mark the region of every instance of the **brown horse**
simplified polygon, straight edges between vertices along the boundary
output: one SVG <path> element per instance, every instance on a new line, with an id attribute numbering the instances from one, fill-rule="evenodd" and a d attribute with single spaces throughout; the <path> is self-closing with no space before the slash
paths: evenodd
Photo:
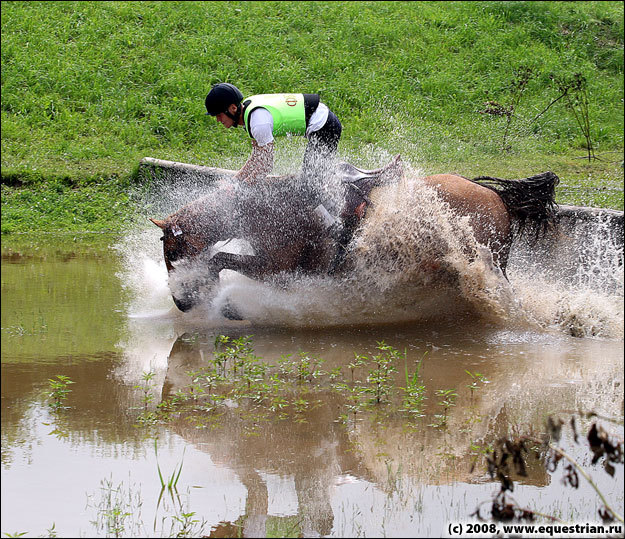
<path id="1" fill-rule="evenodd" d="M 314 196 L 304 188 L 298 176 L 273 177 L 266 185 L 250 187 L 224 183 L 212 193 L 182 208 L 161 221 L 150 219 L 165 232 L 162 237 L 165 263 L 170 276 L 170 287 L 175 305 L 186 312 L 200 301 L 202 287 L 211 287 L 218 279 L 221 269 L 234 270 L 254 279 L 263 280 L 282 273 L 327 274 L 333 265 L 338 246 L 322 222 L 312 212 Z M 473 180 L 452 174 L 440 174 L 412 180 L 433 189 L 456 217 L 469 217 L 475 241 L 490 250 L 494 264 L 505 272 L 511 245 L 515 236 L 523 232 L 527 225 L 534 231 L 544 230 L 555 217 L 555 189 L 558 179 L 554 173 L 549 172 L 521 180 L 504 180 L 484 176 Z M 359 230 L 368 208 L 372 203 L 369 196 L 374 186 L 383 191 L 387 185 L 399 180 L 403 173 L 398 155 L 388 166 L 372 171 L 363 171 L 345 163 L 337 167 L 344 189 L 341 215 L 347 225 L 348 239 Z M 250 244 L 255 254 L 211 253 L 214 244 L 231 238 L 242 238 Z M 339 272 L 349 272 L 350 263 L 343 263 Z M 179 277 L 172 287 L 172 276 Z"/>

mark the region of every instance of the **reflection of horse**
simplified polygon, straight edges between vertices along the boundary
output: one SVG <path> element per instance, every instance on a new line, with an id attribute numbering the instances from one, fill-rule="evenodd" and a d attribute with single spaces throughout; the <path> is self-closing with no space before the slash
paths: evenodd
<path id="1" fill-rule="evenodd" d="M 287 337 L 271 332 L 254 337 L 254 354 L 274 368 L 281 357 L 297 357 L 304 349 L 306 358 L 324 360 L 320 383 L 302 382 L 295 393 L 282 393 L 287 400 L 302 398 L 310 403 L 300 417 L 286 414 L 294 405 L 285 403 L 276 413 L 270 410 L 271 398 L 262 403 L 241 399 L 234 403 L 218 405 L 209 413 L 199 402 L 194 402 L 194 412 L 184 413 L 168 422 L 168 429 L 210 456 L 212 462 L 221 468 L 232 470 L 247 490 L 245 506 L 236 522 L 244 528 L 228 536 L 265 537 L 270 514 L 268 504 L 271 475 L 277 475 L 285 481 L 279 503 L 292 497 L 288 493 L 294 491 L 297 501 L 295 525 L 289 537 L 326 537 L 341 524 L 343 508 L 338 510 L 336 487 L 348 478 L 393 497 L 406 496 L 404 509 L 409 513 L 414 494 L 410 485 L 442 485 L 476 479 L 484 470 L 472 472 L 471 461 L 475 462 L 474 444 L 487 445 L 507 434 L 513 417 L 530 417 L 535 425 L 540 425 L 541 405 L 537 410 L 527 404 L 534 401 L 542 379 L 535 371 L 545 372 L 545 363 L 528 353 L 528 361 L 511 362 L 507 346 L 493 352 L 481 364 L 491 383 L 474 393 L 467 388 L 467 373 L 454 362 L 440 361 L 450 357 L 444 347 L 430 350 L 433 356 L 420 366 L 427 406 L 423 411 L 428 415 L 422 421 L 383 409 L 346 412 L 358 408 L 346 393 L 326 386 L 328 373 L 341 371 L 346 379 L 364 379 L 370 367 L 349 365 L 355 349 L 368 355 L 374 339 L 359 332 L 333 334 L 297 334 Z M 195 373 L 211 364 L 214 357 L 215 334 L 199 332 L 181 335 L 171 348 L 162 390 L 162 401 L 188 390 Z M 446 418 L 448 429 L 426 427 L 439 411 L 435 391 L 439 387 L 458 387 L 458 400 Z M 528 476 L 521 479 L 524 484 L 543 486 L 550 482 L 541 461 L 527 458 Z M 450 335 L 458 345 L 489 333 L 476 323 L 465 340 L 452 332 L 438 337 L 444 343 Z M 563 372 L 576 372 L 570 361 L 560 358 L 568 365 L 564 370 L 557 360 L 546 371 L 554 370 L 556 380 L 565 379 Z M 468 368 L 481 352 L 464 347 L 463 362 Z M 399 340 L 403 344 L 420 341 L 415 336 L 422 333 L 416 332 Z M 412 349 L 407 359 L 407 366 L 424 351 Z M 396 373 L 392 381 L 399 386 L 405 381 L 404 373 Z M 353 505 L 361 510 L 367 502 L 362 499 Z M 561 398 L 575 390 L 569 384 Z M 206 482 L 211 478 L 198 476 L 193 481 Z M 382 332 L 396 336 L 396 329 Z M 338 346 L 325 346 L 329 339 Z M 231 335 L 241 336 L 239 329 Z M 552 351 L 543 352 L 548 359 Z"/>
<path id="2" fill-rule="evenodd" d="M 212 193 L 182 208 L 162 221 L 152 220 L 163 232 L 164 259 L 170 276 L 193 261 L 202 265 L 202 278 L 185 279 L 172 293 L 175 304 L 181 311 L 187 311 L 199 301 L 198 289 L 203 285 L 215 283 L 222 269 L 234 270 L 254 279 L 264 279 L 282 272 L 290 273 L 325 274 L 331 269 L 337 246 L 323 223 L 312 211 L 314 198 L 302 193 L 301 179 L 296 176 L 276 177 L 266 185 L 249 188 L 224 183 Z M 490 249 L 495 264 L 505 273 L 510 247 L 515 236 L 528 224 L 535 230 L 546 227 L 554 217 L 554 193 L 558 178 L 554 173 L 549 172 L 522 180 L 503 180 L 486 176 L 470 180 L 454 174 L 442 174 L 409 180 L 434 189 L 457 217 L 469 217 L 475 241 Z M 374 171 L 363 171 L 345 163 L 338 169 L 346 194 L 341 213 L 351 232 L 356 231 L 370 201 L 369 195 L 374 186 L 383 189 L 403 175 L 398 155 L 388 166 Z M 217 243 L 231 238 L 244 238 L 254 250 L 254 255 L 219 252 L 211 256 L 211 248 Z M 350 264 L 343 263 L 341 271 L 346 272 Z"/>

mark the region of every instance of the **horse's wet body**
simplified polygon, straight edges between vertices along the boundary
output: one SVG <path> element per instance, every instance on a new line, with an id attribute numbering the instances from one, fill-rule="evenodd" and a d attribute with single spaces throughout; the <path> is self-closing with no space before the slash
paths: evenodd
<path id="1" fill-rule="evenodd" d="M 236 198 L 236 211 L 233 217 L 237 222 L 238 236 L 246 239 L 252 246 L 258 256 L 263 258 L 267 274 L 285 271 L 316 272 L 328 264 L 333 250 L 333 245 L 322 223 L 311 214 L 317 202 L 314 194 L 310 192 L 293 176 L 285 176 L 267 184 L 242 188 Z"/>
<path id="2" fill-rule="evenodd" d="M 178 270 L 179 264 L 199 264 L 205 283 L 215 284 L 222 269 L 231 269 L 253 279 L 264 280 L 281 273 L 328 274 L 337 247 L 324 225 L 314 214 L 313 209 L 320 199 L 296 174 L 271 178 L 268 183 L 251 186 L 225 182 L 208 195 L 178 210 L 163 221 L 152 221 L 164 231 L 163 237 L 165 262 L 170 275 Z M 455 174 L 439 174 L 431 176 L 402 181 L 433 189 L 455 218 L 469 217 L 474 241 L 491 251 L 493 264 L 504 273 L 513 239 L 515 219 L 541 224 L 551 219 L 556 175 L 528 178 L 545 191 L 544 200 L 533 200 L 528 188 L 523 191 L 521 200 L 511 201 L 507 191 L 502 193 L 492 185 L 484 186 Z M 372 203 L 368 196 L 374 187 L 382 191 L 391 183 L 398 183 L 402 174 L 400 161 L 397 157 L 391 164 L 377 171 L 361 171 L 348 169 L 350 179 L 357 182 L 353 191 L 346 182 L 344 191 L 347 195 L 356 193 L 356 199 L 344 198 L 342 217 L 361 225 L 362 207 Z M 176 293 L 171 293 L 179 310 L 187 311 L 198 302 L 198 283 L 183 283 Z M 250 245 L 255 254 L 212 253 L 213 244 L 231 238 L 245 239 Z M 489 178 L 518 190 L 517 184 L 525 180 L 512 181 Z M 526 216 L 527 205 L 534 207 L 534 215 Z M 343 272 L 350 270 L 350 262 L 343 265 Z M 420 207 L 409 208 L 418 214 Z M 357 219 L 350 214 L 360 212 Z"/>
<path id="3" fill-rule="evenodd" d="M 442 200 L 444 200 L 457 215 L 470 217 L 474 222 L 473 230 L 474 236 L 478 243 L 489 247 L 493 255 L 493 261 L 505 274 L 512 237 L 511 220 L 507 209 L 500 196 L 493 190 L 454 174 L 439 174 L 426 177 L 421 179 L 425 184 L 435 189 Z"/>
<path id="4" fill-rule="evenodd" d="M 335 248 L 323 226 L 312 214 L 314 196 L 306 194 L 295 176 L 284 176 L 273 180 L 270 184 L 252 186 L 224 184 L 208 195 L 186 206 L 163 221 L 153 221 L 164 230 L 163 241 L 165 261 L 169 273 L 174 272 L 179 263 L 192 259 L 204 265 L 207 280 L 216 280 L 221 269 L 232 269 L 254 279 L 263 279 L 282 272 L 316 273 L 329 265 Z M 215 243 L 232 238 L 245 239 L 254 251 L 254 255 L 242 255 L 223 252 L 212 253 L 211 248 Z M 177 305 L 184 312 L 197 302 L 196 298 L 173 298 Z"/>

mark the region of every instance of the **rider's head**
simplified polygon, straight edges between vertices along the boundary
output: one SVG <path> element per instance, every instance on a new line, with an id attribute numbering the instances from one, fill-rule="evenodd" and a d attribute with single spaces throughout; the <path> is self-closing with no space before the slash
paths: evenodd
<path id="1" fill-rule="evenodd" d="M 241 104 L 243 97 L 242 93 L 234 85 L 227 83 L 217 83 L 210 91 L 206 97 L 205 102 L 205 106 L 207 110 L 207 114 L 213 116 L 226 127 L 234 126 L 235 128 L 239 123 L 242 109 Z M 225 119 L 230 118 L 232 124 Z"/>

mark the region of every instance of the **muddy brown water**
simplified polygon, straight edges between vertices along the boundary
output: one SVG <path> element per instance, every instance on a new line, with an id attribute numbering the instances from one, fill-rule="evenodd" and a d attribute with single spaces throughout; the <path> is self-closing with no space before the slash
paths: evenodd
<path id="1" fill-rule="evenodd" d="M 550 413 L 569 418 L 571 410 L 592 411 L 616 421 L 602 423 L 623 437 L 623 274 L 603 264 L 601 270 L 586 261 L 568 272 L 567 281 L 529 270 L 521 255 L 510 279 L 531 316 L 521 321 L 480 315 L 474 299 L 467 303 L 443 293 L 422 291 L 417 303 L 421 314 L 408 321 L 405 311 L 395 320 L 381 305 L 373 318 L 359 298 L 350 306 L 337 290 L 311 292 L 309 283 L 294 296 L 233 277 L 224 289 L 250 317 L 242 322 L 226 321 L 208 306 L 188 316 L 173 310 L 160 255 L 157 231 L 148 230 L 120 242 L 119 238 L 2 239 L 2 533 L 44 536 L 52 529 L 60 536 L 171 536 L 183 532 L 193 536 L 413 537 L 446 535 L 450 523 L 476 522 L 472 515 L 480 505 L 483 514 L 500 487 L 489 475 L 478 451 L 505 435 L 541 433 Z M 151 370 L 149 410 L 190 383 L 188 372 L 200 370 L 213 355 L 216 336 L 251 336 L 255 355 L 274 365 L 285 355 L 305 353 L 323 359 L 325 372 L 340 367 L 347 378 L 356 353 L 373 357 L 381 341 L 406 354 L 396 372 L 395 387 L 404 385 L 404 368 L 413 372 L 419 360 L 426 398 L 423 417 L 407 421 L 405 414 L 374 411 L 346 415 L 344 397 L 326 387 L 314 395 L 315 406 L 292 419 L 268 420 L 227 405 L 210 421 L 177 419 L 149 426 L 136 420 L 145 409 L 142 375 Z M 528 458 L 528 477 L 515 477 L 514 498 L 519 505 L 575 523 L 599 522 L 600 499 L 582 478 L 578 489 L 563 485 L 563 467 L 546 472 L 543 459 Z M 562 445 L 585 466 L 614 508 L 623 515 L 623 465 L 618 466 L 613 479 L 603 471 L 602 461 L 593 466 L 585 446 L 574 442 L 566 428 Z M 66 375 L 74 382 L 63 409 L 55 413 L 49 405 L 49 378 Z M 441 408 L 436 390 L 454 389 L 458 396 L 444 426 L 434 426 Z M 175 490 L 162 491 L 159 470 L 166 482 L 181 471 Z M 469 372 L 483 374 L 488 381 L 472 392 Z M 578 429 L 588 429 L 589 420 L 581 420 Z"/>

